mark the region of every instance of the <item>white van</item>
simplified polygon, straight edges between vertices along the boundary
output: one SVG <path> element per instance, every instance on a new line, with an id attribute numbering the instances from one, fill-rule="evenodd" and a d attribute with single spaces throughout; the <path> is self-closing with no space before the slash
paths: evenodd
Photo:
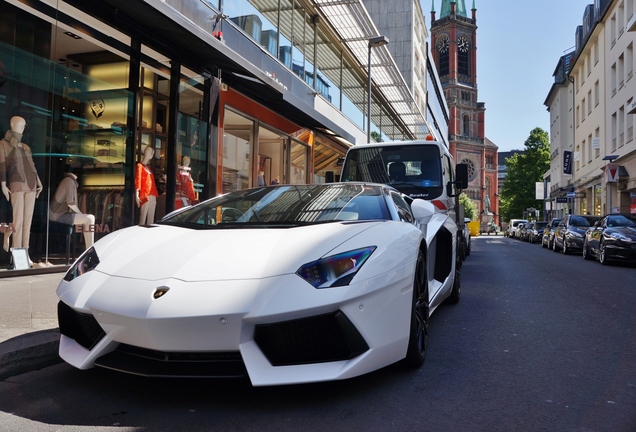
<path id="1" fill-rule="evenodd" d="M 514 238 L 518 237 L 518 225 L 521 223 L 527 223 L 528 221 L 529 220 L 521 219 L 510 219 L 507 231 L 507 236 L 511 237 L 509 238 Z"/>

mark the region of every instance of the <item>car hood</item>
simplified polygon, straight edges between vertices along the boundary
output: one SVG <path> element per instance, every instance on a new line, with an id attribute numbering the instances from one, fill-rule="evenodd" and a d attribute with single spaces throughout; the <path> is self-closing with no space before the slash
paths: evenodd
<path id="1" fill-rule="evenodd" d="M 636 240 L 636 226 L 622 226 L 618 227 L 610 227 L 606 229 L 606 233 L 609 234 L 614 233 L 618 233 L 633 240 Z"/>
<path id="2" fill-rule="evenodd" d="M 94 246 L 100 260 L 96 270 L 114 276 L 152 280 L 174 278 L 186 281 L 219 280 L 264 278 L 297 271 L 301 265 L 320 258 L 342 243 L 381 222 L 362 223 L 331 223 L 291 228 L 247 229 L 223 229 L 195 230 L 163 225 L 137 226 L 114 232 L 98 242 Z"/>

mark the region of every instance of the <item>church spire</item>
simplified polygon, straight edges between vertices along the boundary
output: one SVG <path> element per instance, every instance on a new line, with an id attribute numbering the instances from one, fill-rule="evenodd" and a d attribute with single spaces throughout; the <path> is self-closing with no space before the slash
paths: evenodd
<path id="1" fill-rule="evenodd" d="M 451 3 L 455 3 L 455 15 L 464 17 L 468 18 L 467 12 L 465 4 L 465 0 L 442 0 L 441 12 L 439 17 L 440 19 L 451 14 Z M 474 0 L 473 1 L 473 10 L 474 8 Z"/>

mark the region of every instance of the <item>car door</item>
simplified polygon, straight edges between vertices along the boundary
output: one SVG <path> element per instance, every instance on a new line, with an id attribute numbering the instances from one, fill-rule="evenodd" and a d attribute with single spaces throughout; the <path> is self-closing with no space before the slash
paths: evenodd
<path id="1" fill-rule="evenodd" d="M 569 217 L 566 217 L 558 224 L 555 230 L 554 239 L 554 250 L 562 248 L 565 232 L 568 226 Z"/>
<path id="2" fill-rule="evenodd" d="M 607 223 L 607 216 L 600 220 L 595 223 L 593 227 L 592 227 L 586 232 L 586 236 L 588 241 L 588 247 L 595 253 L 593 254 L 598 255 L 600 240 Z"/>

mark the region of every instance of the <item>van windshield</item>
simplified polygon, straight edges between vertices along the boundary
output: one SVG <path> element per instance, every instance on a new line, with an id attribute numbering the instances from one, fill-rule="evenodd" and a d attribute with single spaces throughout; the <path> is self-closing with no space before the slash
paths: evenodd
<path id="1" fill-rule="evenodd" d="M 415 198 L 432 199 L 440 196 L 443 190 L 441 156 L 436 146 L 424 144 L 420 145 L 398 145 L 352 148 L 348 152 L 341 176 L 343 182 L 357 181 L 390 184 L 401 192 Z"/>

